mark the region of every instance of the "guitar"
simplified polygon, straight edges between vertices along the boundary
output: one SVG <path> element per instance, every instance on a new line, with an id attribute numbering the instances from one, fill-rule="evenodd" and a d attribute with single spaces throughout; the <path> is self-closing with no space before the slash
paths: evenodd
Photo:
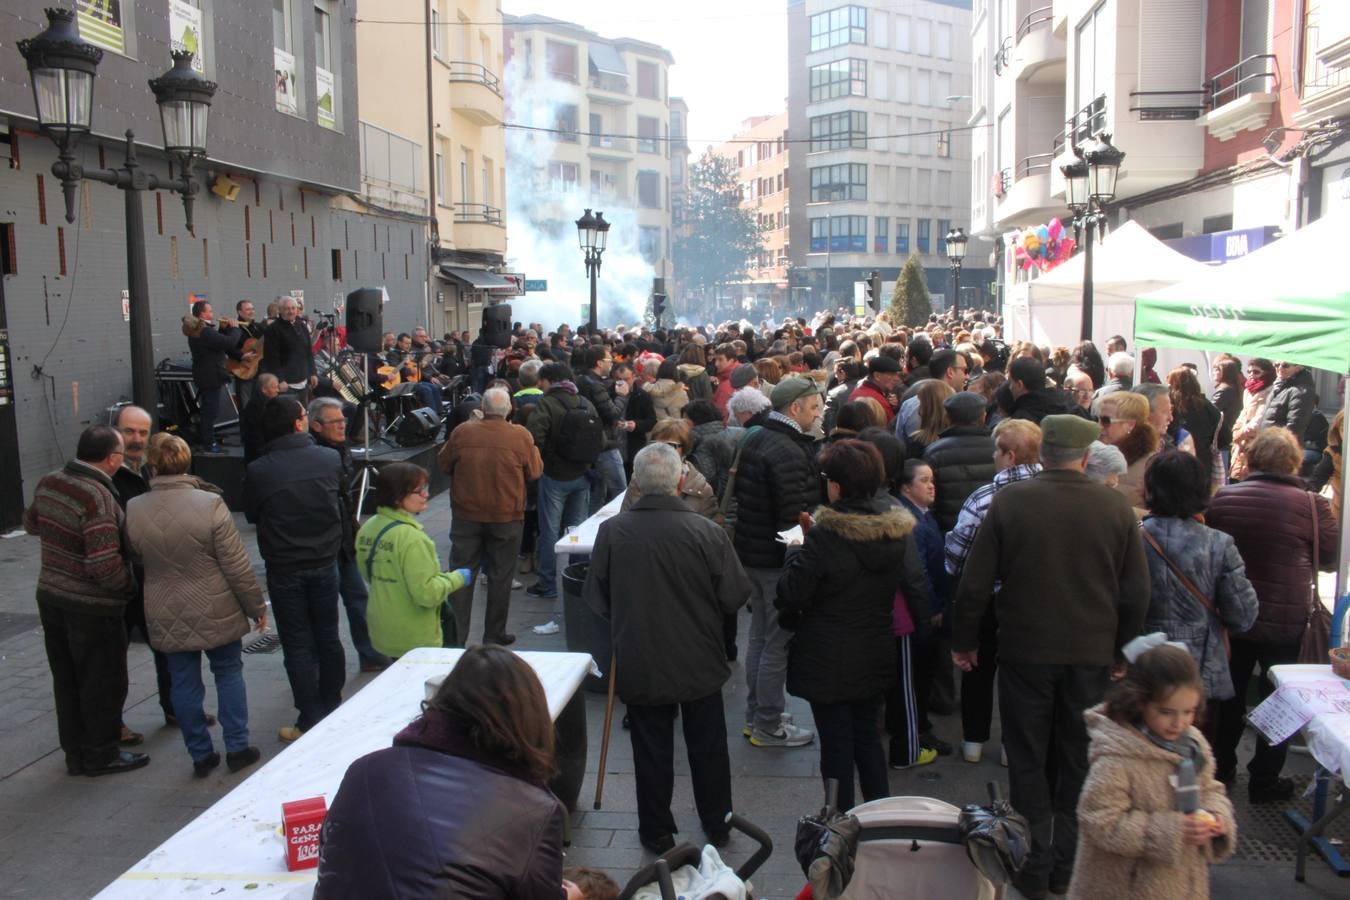
<path id="1" fill-rule="evenodd" d="M 248 337 L 242 343 L 239 348 L 240 356 L 247 357 L 238 360 L 228 359 L 225 364 L 227 369 L 234 378 L 245 381 L 252 380 L 257 376 L 263 353 L 263 339 Z M 248 356 L 251 351 L 254 355 Z"/>

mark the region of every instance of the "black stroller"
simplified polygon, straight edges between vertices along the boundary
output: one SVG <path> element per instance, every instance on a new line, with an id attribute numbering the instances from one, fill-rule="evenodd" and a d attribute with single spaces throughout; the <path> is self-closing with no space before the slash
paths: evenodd
<path id="1" fill-rule="evenodd" d="M 619 895 L 619 900 L 631 900 L 641 892 L 647 896 L 651 896 L 650 886 L 657 886 L 661 900 L 677 900 L 675 881 L 681 868 L 688 867 L 698 870 L 704 860 L 705 850 L 688 843 L 684 843 L 670 850 L 634 874 Z M 766 832 L 734 813 L 728 813 L 727 822 L 731 828 L 744 834 L 756 842 L 759 846 L 750 857 L 734 870 L 733 878 L 746 888 L 746 897 L 750 897 L 748 878 L 772 855 L 773 842 Z"/>

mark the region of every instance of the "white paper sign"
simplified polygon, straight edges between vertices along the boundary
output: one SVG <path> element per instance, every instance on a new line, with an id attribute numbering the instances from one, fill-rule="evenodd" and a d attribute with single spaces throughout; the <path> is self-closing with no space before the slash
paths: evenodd
<path id="1" fill-rule="evenodd" d="M 297 85 L 295 70 L 295 60 L 292 54 L 282 49 L 274 47 L 274 72 L 276 109 L 293 115 L 298 114 Z"/>
<path id="2" fill-rule="evenodd" d="M 183 0 L 169 0 L 169 33 L 171 50 L 179 52 L 187 51 L 194 54 L 192 65 L 193 71 L 205 75 L 202 18 L 202 11 Z"/>
<path id="3" fill-rule="evenodd" d="M 1283 685 L 1270 694 L 1265 700 L 1248 714 L 1248 721 L 1273 744 L 1280 744 L 1298 731 L 1312 718 L 1312 713 L 1299 700 L 1297 691 L 1288 685 Z"/>
<path id="4" fill-rule="evenodd" d="M 315 66 L 317 102 L 316 100 L 317 120 L 319 124 L 329 128 L 336 129 L 334 86 L 334 77 L 331 72 L 321 67 Z"/>

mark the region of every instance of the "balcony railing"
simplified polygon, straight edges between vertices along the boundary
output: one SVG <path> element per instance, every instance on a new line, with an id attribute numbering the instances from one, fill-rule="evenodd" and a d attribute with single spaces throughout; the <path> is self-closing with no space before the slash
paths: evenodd
<path id="1" fill-rule="evenodd" d="M 1062 151 L 1066 143 L 1073 147 L 1106 128 L 1106 96 L 1102 94 L 1093 100 L 1066 121 L 1066 129 L 1055 136 L 1052 140 L 1052 151 L 1056 155 Z"/>
<path id="2" fill-rule="evenodd" d="M 1207 89 L 1190 90 L 1190 88 L 1172 91 L 1138 91 L 1130 93 L 1132 105 L 1130 111 L 1139 113 L 1139 121 L 1174 121 L 1198 119 L 1204 112 L 1208 93 Z"/>
<path id="3" fill-rule="evenodd" d="M 1041 26 L 1048 26 L 1053 17 L 1053 6 L 1046 6 L 1031 11 L 1022 19 L 1017 28 L 1015 42 L 1020 43 L 1034 29 Z"/>
<path id="4" fill-rule="evenodd" d="M 459 223 L 497 225 L 503 225 L 502 209 L 481 203 L 468 203 L 460 202 L 454 204 L 454 222 Z"/>
<path id="5" fill-rule="evenodd" d="M 589 137 L 589 146 L 596 148 L 627 152 L 631 150 L 631 143 L 629 139 L 601 133 L 592 133 Z"/>
<path id="6" fill-rule="evenodd" d="M 1009 63 L 1009 58 L 1013 43 L 1012 38 L 1005 38 L 1001 43 L 993 58 L 993 63 L 996 76 L 1001 75 L 1004 69 L 1008 67 Z"/>
<path id="7" fill-rule="evenodd" d="M 593 72 L 589 75 L 588 84 L 589 88 L 602 91 L 627 95 L 629 93 L 627 77 L 609 73 Z"/>
<path id="8" fill-rule="evenodd" d="M 1051 170 L 1054 157 L 1052 153 L 1030 155 L 1020 160 L 1016 163 L 1014 179 L 1021 180 L 1033 175 L 1048 174 Z"/>
<path id="9" fill-rule="evenodd" d="M 1209 109 L 1214 109 L 1245 95 L 1276 84 L 1278 76 L 1275 70 L 1275 54 L 1257 54 L 1248 57 L 1208 79 L 1205 84 Z"/>
<path id="10" fill-rule="evenodd" d="M 449 81 L 454 82 L 465 82 L 481 84 L 499 95 L 501 94 L 500 81 L 498 77 L 485 66 L 479 63 L 464 61 L 451 61 L 447 64 L 449 68 Z"/>

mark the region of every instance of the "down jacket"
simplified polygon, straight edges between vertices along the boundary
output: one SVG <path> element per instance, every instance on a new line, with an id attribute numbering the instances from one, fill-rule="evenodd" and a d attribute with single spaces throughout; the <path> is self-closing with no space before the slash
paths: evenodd
<path id="1" fill-rule="evenodd" d="M 1230 700 L 1234 695 L 1227 655 L 1224 650 L 1222 629 L 1226 628 L 1234 635 L 1248 630 L 1256 620 L 1258 605 L 1256 593 L 1246 575 L 1244 562 L 1231 536 L 1192 519 L 1169 517 L 1148 517 L 1142 526 L 1163 548 L 1170 559 L 1210 601 L 1223 621 L 1210 614 L 1180 581 L 1146 541 L 1145 550 L 1151 581 L 1150 603 L 1142 633 L 1165 632 L 1171 640 L 1185 642 L 1201 671 L 1207 699 Z"/>
<path id="2" fill-rule="evenodd" d="M 1317 409 L 1318 399 L 1312 374 L 1307 368 L 1301 368 L 1296 374 L 1286 379 L 1279 379 L 1274 383 L 1269 401 L 1263 412 L 1260 428 L 1279 426 L 1288 428 L 1299 442 L 1303 443 L 1313 412 Z"/>
<path id="3" fill-rule="evenodd" d="M 955 525 L 964 501 L 980 486 L 991 483 L 995 472 L 993 457 L 995 443 L 987 427 L 976 425 L 962 425 L 949 428 L 941 433 L 938 440 L 925 449 L 922 459 L 932 468 L 936 489 L 936 499 L 932 511 L 943 533 L 950 531 Z"/>
<path id="4" fill-rule="evenodd" d="M 242 541 L 223 498 L 216 492 L 202 489 L 196 476 L 174 475 L 152 478 L 151 491 L 128 502 L 125 528 L 128 548 L 145 568 L 145 612 L 150 645 L 161 652 L 202 651 L 226 645 L 242 638 L 250 629 L 249 620 L 261 618 L 265 608 L 262 592 Z"/>
<path id="5" fill-rule="evenodd" d="M 1223 785 L 1214 778 L 1215 764 L 1211 749 L 1197 728 L 1191 727 L 1186 734 L 1200 746 L 1204 761 L 1197 774 L 1200 806 L 1221 820 L 1226 834 L 1213 839 L 1205 849 L 1182 843 L 1183 814 L 1176 810 L 1175 792 L 1170 781 L 1181 757 L 1154 744 L 1134 728 L 1107 719 L 1100 705 L 1084 714 L 1091 741 L 1089 752 L 1090 767 L 1078 801 L 1078 838 L 1073 877 L 1068 894 L 1069 900 L 1205 900 L 1209 895 L 1209 865 L 1227 858 L 1236 848 L 1237 830 L 1234 812 Z"/>
<path id="6" fill-rule="evenodd" d="M 1256 592 L 1260 607 L 1254 626 L 1239 637 L 1253 642 L 1296 646 L 1302 637 L 1312 604 L 1312 581 L 1315 576 L 1312 559 L 1313 507 L 1308 503 L 1311 496 L 1317 516 L 1320 570 L 1334 571 L 1340 531 L 1326 499 L 1306 492 L 1299 477 L 1252 471 L 1244 481 L 1223 487 L 1211 501 L 1205 516 L 1209 525 L 1232 536 L 1246 565 L 1246 574 Z"/>
<path id="7" fill-rule="evenodd" d="M 743 565 L 754 568 L 781 568 L 784 558 L 784 545 L 778 542 L 777 533 L 799 525 L 799 514 L 812 509 L 820 503 L 823 493 L 816 463 L 816 448 L 813 439 L 771 415 L 766 420 L 762 428 L 745 438 L 735 487 L 737 508 L 735 548 Z"/>
<path id="8" fill-rule="evenodd" d="M 689 399 L 685 389 L 680 382 L 669 379 L 659 379 L 642 387 L 652 401 L 657 420 L 672 419 L 679 419 Z"/>
<path id="9" fill-rule="evenodd" d="M 792 631 L 788 652 L 787 691 L 812 703 L 844 703 L 880 697 L 897 679 L 897 655 L 892 629 L 892 616 L 897 588 L 903 591 L 912 618 L 917 624 L 927 620 L 929 596 L 922 568 L 905 565 L 916 557 L 906 551 L 916 523 L 910 514 L 880 498 L 842 501 L 815 511 L 815 524 L 779 578 L 776 602 L 781 626 Z"/>

